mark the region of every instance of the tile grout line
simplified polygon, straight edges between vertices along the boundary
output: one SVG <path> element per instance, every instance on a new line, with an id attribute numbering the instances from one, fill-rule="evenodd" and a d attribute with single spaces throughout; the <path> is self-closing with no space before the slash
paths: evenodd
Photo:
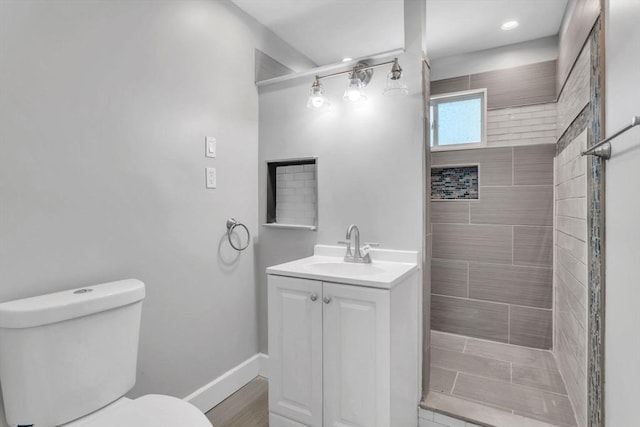
<path id="1" fill-rule="evenodd" d="M 510 325 L 511 323 L 511 305 L 508 305 L 508 320 L 507 324 L 508 328 L 507 335 L 507 343 L 511 344 L 510 343 L 510 339 L 511 339 L 510 335 L 511 329 Z"/>
<path id="2" fill-rule="evenodd" d="M 458 371 L 456 371 L 456 376 L 455 376 L 453 384 L 451 390 L 451 395 L 453 395 L 455 387 L 457 382 L 458 376 L 460 372 Z"/>
<path id="3" fill-rule="evenodd" d="M 513 384 L 513 362 L 509 362 L 510 364 L 510 383 Z"/>
<path id="4" fill-rule="evenodd" d="M 467 261 L 467 293 L 466 297 L 469 298 L 470 298 L 470 263 L 471 262 Z"/>
<path id="5" fill-rule="evenodd" d="M 509 264 L 492 262 L 476 261 L 471 261 L 458 259 L 448 258 L 440 258 L 432 257 L 432 260 L 438 261 L 455 263 L 456 262 L 465 262 L 469 264 L 480 264 L 492 266 L 510 266 Z M 525 264 L 515 264 L 511 267 L 524 268 L 530 268 L 552 270 L 554 266 L 545 266 Z M 541 228 L 553 228 L 550 226 L 538 227 Z M 439 224 L 455 224 L 453 223 L 436 223 Z"/>
<path id="6" fill-rule="evenodd" d="M 480 374 L 457 371 L 457 373 L 481 379 L 494 381 L 506 384 L 510 384 L 517 388 L 521 388 L 527 390 L 536 391 L 540 393 L 546 394 L 550 394 L 556 396 L 568 398 L 567 394 L 551 391 L 547 389 L 543 389 L 536 387 L 528 385 L 517 383 L 513 383 L 493 377 L 478 375 Z M 440 369 L 445 369 L 444 367 Z M 457 375 L 456 376 L 457 381 Z"/>
<path id="7" fill-rule="evenodd" d="M 513 147 L 511 147 L 512 155 L 512 185 L 510 186 L 514 186 L 515 184 L 515 148 Z"/>
<path id="8" fill-rule="evenodd" d="M 527 308 L 535 310 L 549 311 L 553 311 L 553 307 L 549 308 L 530 306 L 519 304 L 493 301 L 475 298 L 456 296 L 443 294 L 433 293 L 430 295 L 441 297 L 466 300 L 473 301 L 484 302 L 497 305 L 509 306 Z M 451 334 L 456 335 L 460 335 L 465 336 L 465 335 L 453 333 L 454 332 L 438 331 L 439 332 Z M 547 350 L 541 348 L 525 346 L 520 346 L 522 347 L 543 350 Z M 479 339 L 483 339 L 489 341 L 496 341 L 491 339 L 483 338 L 477 338 Z M 476 338 L 478 337 L 471 337 Z"/>

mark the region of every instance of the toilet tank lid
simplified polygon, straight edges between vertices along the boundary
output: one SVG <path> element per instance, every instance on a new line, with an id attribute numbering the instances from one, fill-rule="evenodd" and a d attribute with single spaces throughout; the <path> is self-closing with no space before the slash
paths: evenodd
<path id="1" fill-rule="evenodd" d="M 137 279 L 127 279 L 59 292 L 7 302 L 0 304 L 0 328 L 13 329 L 34 327 L 85 316 L 127 305 L 143 300 L 145 296 L 145 284 Z"/>

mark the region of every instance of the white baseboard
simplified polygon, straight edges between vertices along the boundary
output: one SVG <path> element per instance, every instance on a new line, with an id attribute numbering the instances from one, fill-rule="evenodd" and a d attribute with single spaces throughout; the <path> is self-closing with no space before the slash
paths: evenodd
<path id="1" fill-rule="evenodd" d="M 262 353 L 258 353 L 189 395 L 183 399 L 189 402 L 195 406 L 203 412 L 207 412 L 252 380 L 257 376 L 268 377 L 268 356 Z"/>

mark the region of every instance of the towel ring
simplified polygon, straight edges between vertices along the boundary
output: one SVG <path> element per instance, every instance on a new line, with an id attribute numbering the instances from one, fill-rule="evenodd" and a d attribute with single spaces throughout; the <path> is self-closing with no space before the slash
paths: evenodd
<path id="1" fill-rule="evenodd" d="M 240 251 L 246 250 L 250 243 L 251 237 L 250 233 L 247 227 L 233 218 L 229 218 L 226 223 L 227 231 L 227 236 L 230 244 L 235 250 Z M 236 227 L 241 226 L 246 231 L 247 237 L 247 241 L 245 246 L 239 247 L 234 244 L 232 240 L 231 236 Z"/>

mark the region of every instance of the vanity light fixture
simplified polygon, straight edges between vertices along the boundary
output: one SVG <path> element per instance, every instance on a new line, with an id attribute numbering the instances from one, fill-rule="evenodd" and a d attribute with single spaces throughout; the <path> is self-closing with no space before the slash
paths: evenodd
<path id="1" fill-rule="evenodd" d="M 359 103 L 363 102 L 367 99 L 364 89 L 371 80 L 373 73 L 373 69 L 386 65 L 392 64 L 391 70 L 387 76 L 387 84 L 383 94 L 387 96 L 391 96 L 404 95 L 408 94 L 408 88 L 401 79 L 403 73 L 396 57 L 391 61 L 385 62 L 371 66 L 364 62 L 360 62 L 354 66 L 351 70 L 339 72 L 323 76 L 316 76 L 309 93 L 309 98 L 306 106 L 311 109 L 321 109 L 329 105 L 329 101 L 324 94 L 324 89 L 320 81 L 321 79 L 348 74 L 348 85 L 343 96 L 343 101 L 351 103 Z"/>
<path id="2" fill-rule="evenodd" d="M 509 20 L 511 21 L 507 21 L 502 24 L 501 28 L 503 31 L 507 31 L 512 30 L 518 27 L 519 26 L 519 22 L 516 20 Z"/>

